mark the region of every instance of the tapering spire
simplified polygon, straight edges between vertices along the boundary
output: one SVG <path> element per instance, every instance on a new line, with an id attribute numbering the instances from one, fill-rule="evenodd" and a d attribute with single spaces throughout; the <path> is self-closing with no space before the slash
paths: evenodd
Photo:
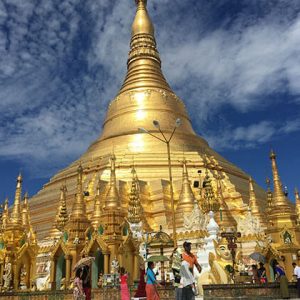
<path id="1" fill-rule="evenodd" d="M 142 208 L 139 196 L 139 185 L 137 176 L 135 168 L 133 166 L 132 171 L 132 181 L 131 190 L 129 198 L 128 213 L 128 218 L 129 223 L 139 223 L 141 222 L 142 212 Z"/>
<path id="2" fill-rule="evenodd" d="M 86 216 L 86 208 L 83 196 L 83 190 L 82 186 L 83 182 L 83 169 L 81 163 L 80 163 L 77 170 L 77 188 L 75 198 L 75 200 L 73 204 L 71 215 L 71 217 Z"/>
<path id="3" fill-rule="evenodd" d="M 259 205 L 258 204 L 254 189 L 253 185 L 253 181 L 252 177 L 249 177 L 249 206 L 251 210 L 252 215 L 255 216 L 260 217 Z"/>
<path id="4" fill-rule="evenodd" d="M 14 203 L 10 219 L 10 223 L 16 225 L 22 225 L 21 207 L 21 203 L 22 185 L 22 180 L 23 182 L 22 176 L 20 173 L 17 178 L 17 182 L 15 196 Z"/>
<path id="5" fill-rule="evenodd" d="M 93 214 L 91 219 L 91 223 L 94 229 L 97 231 L 100 223 L 100 219 L 102 214 L 102 206 L 100 192 L 100 179 L 99 179 L 96 191 L 95 201 Z"/>
<path id="6" fill-rule="evenodd" d="M 282 184 L 278 173 L 278 170 L 276 162 L 276 155 L 273 150 L 271 150 L 270 157 L 272 165 L 273 181 L 274 192 L 273 195 L 273 205 L 277 207 L 280 206 L 284 206 L 287 208 L 289 208 L 285 195 L 282 188 Z"/>
<path id="7" fill-rule="evenodd" d="M 28 199 L 29 197 L 27 192 L 26 192 L 23 199 L 22 212 L 22 225 L 24 229 L 29 230 L 30 226 L 30 218 L 29 214 Z"/>
<path id="8" fill-rule="evenodd" d="M 112 155 L 110 159 L 111 163 L 111 167 L 110 184 L 109 189 L 106 196 L 105 200 L 105 204 L 104 209 L 107 210 L 112 210 L 119 209 L 121 208 L 121 204 L 117 188 L 116 178 L 115 167 L 115 159 L 116 161 L 115 155 Z"/>
<path id="9" fill-rule="evenodd" d="M 272 193 L 270 185 L 270 179 L 268 178 L 266 178 L 267 190 L 267 200 L 268 210 L 270 210 L 272 206 L 273 193 Z"/>
<path id="10" fill-rule="evenodd" d="M 295 199 L 296 211 L 298 222 L 300 222 L 300 200 L 299 193 L 297 188 L 295 188 Z"/>
<path id="11" fill-rule="evenodd" d="M 150 87 L 161 88 L 170 91 L 171 90 L 162 73 L 161 68 L 161 61 L 156 47 L 156 43 L 154 35 L 154 28 L 146 7 L 147 1 L 143 0 L 136 0 L 137 8 L 135 17 L 132 26 L 132 36 L 130 45 L 130 49 L 128 61 L 128 71 L 120 93 L 136 88 L 152 88 Z"/>
<path id="12" fill-rule="evenodd" d="M 68 214 L 66 202 L 67 192 L 67 188 L 65 184 L 63 184 L 60 189 L 60 196 L 59 207 L 58 209 L 56 218 L 55 223 L 56 228 L 60 230 L 61 231 L 63 230 L 68 220 Z"/>
<path id="13" fill-rule="evenodd" d="M 193 191 L 192 191 L 188 175 L 187 166 L 187 162 L 185 158 L 182 162 L 183 171 L 182 180 L 182 187 L 181 192 L 179 198 L 178 205 L 176 209 L 177 214 L 178 213 L 190 213 L 193 211 L 195 202 L 195 197 Z"/>
<path id="14" fill-rule="evenodd" d="M 2 219 L 2 228 L 5 229 L 9 218 L 8 203 L 8 198 L 7 196 L 4 202 L 3 208 Z"/>

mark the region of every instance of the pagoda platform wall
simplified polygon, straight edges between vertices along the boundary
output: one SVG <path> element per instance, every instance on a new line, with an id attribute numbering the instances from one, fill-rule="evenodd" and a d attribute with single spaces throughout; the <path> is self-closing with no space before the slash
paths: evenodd
<path id="1" fill-rule="evenodd" d="M 281 299 L 280 294 L 280 285 L 276 282 L 271 282 L 273 283 L 263 284 L 221 284 L 207 285 L 203 285 L 203 300 L 210 300 L 221 299 L 225 300 L 234 299 L 245 299 L 249 300 L 266 299 Z M 296 283 L 289 283 L 290 299 L 297 298 L 297 290 Z"/>

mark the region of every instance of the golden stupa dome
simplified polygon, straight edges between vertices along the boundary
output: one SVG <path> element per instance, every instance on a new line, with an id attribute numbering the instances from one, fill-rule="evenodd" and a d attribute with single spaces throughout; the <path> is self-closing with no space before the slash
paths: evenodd
<path id="1" fill-rule="evenodd" d="M 142 201 L 148 222 L 153 228 L 159 228 L 159 224 L 170 229 L 171 209 L 168 188 L 169 176 L 166 144 L 144 132 L 139 132 L 137 128 L 145 128 L 148 133 L 159 137 L 161 129 L 166 137 L 171 137 L 176 120 L 180 119 L 181 123 L 174 134 L 170 143 L 172 167 L 174 182 L 174 198 L 178 201 L 182 184 L 182 165 L 180 161 L 185 157 L 193 167 L 189 169 L 189 177 L 191 184 L 199 179 L 198 171 L 206 166 L 210 173 L 211 178 L 221 177 L 224 191 L 224 199 L 232 203 L 233 211 L 248 202 L 248 175 L 215 152 L 202 137 L 198 136 L 193 129 L 184 103 L 171 89 L 162 73 L 160 57 L 156 47 L 153 25 L 147 11 L 147 0 L 136 0 L 137 8 L 135 17 L 132 26 L 132 33 L 127 64 L 127 73 L 122 86 L 116 96 L 109 105 L 100 136 L 79 159 L 66 168 L 57 173 L 39 193 L 31 199 L 32 219 L 33 224 L 39 224 L 38 234 L 44 236 L 54 220 L 59 190 L 63 180 L 67 184 L 70 208 L 73 201 L 71 195 L 76 192 L 76 171 L 80 161 L 84 170 L 83 179 L 83 184 L 89 192 L 87 199 L 87 210 L 90 214 L 93 209 L 96 192 L 96 184 L 99 180 L 108 185 L 110 178 L 110 164 L 109 159 L 113 153 L 116 158 L 116 177 L 120 190 L 120 197 L 123 204 L 127 208 L 130 190 L 125 184 L 131 181 L 131 169 L 133 162 L 140 181 L 144 183 L 141 188 Z M 256 185 L 258 198 L 264 199 L 264 192 Z M 153 125 L 153 120 L 157 120 L 160 127 Z M 199 193 L 195 184 L 194 193 Z M 103 193 L 109 189 L 103 187 Z"/>

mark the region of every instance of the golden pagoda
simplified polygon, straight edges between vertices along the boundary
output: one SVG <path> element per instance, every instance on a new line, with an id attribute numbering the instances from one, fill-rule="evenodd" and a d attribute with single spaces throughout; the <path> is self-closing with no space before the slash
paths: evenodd
<path id="1" fill-rule="evenodd" d="M 39 280 L 43 280 L 42 289 L 65 289 L 70 287 L 76 263 L 84 255 L 93 256 L 92 271 L 92 287 L 96 288 L 100 274 L 111 272 L 116 261 L 133 275 L 131 281 L 138 278 L 140 240 L 130 230 L 130 225 L 141 223 L 140 234 L 156 233 L 161 248 L 163 239 L 167 240 L 167 246 L 180 245 L 188 238 L 197 243 L 206 236 L 205 215 L 211 210 L 215 210 L 215 219 L 222 230 L 235 230 L 240 219 L 250 207 L 252 215 L 261 219 L 263 211 L 268 213 L 266 234 L 272 239 L 269 253 L 281 253 L 289 265 L 300 244 L 300 228 L 296 221 L 297 217 L 294 208 L 283 193 L 274 152 L 270 155 L 272 165 L 274 192 L 268 187 L 267 193 L 261 188 L 244 172 L 210 148 L 207 142 L 194 131 L 183 101 L 175 95 L 162 73 L 160 57 L 156 45 L 153 25 L 147 11 L 147 0 L 135 0 L 137 7 L 132 29 L 126 77 L 116 97 L 110 102 L 100 135 L 79 159 L 52 177 L 35 196 L 30 199 L 26 196 L 22 205 L 21 201 L 22 187 L 22 175 L 18 176 L 14 204 L 10 214 L 6 200 L 1 220 L 0 249 L 0 276 L 9 262 L 15 275 L 13 285 L 15 290 L 19 288 L 20 269 L 24 266 L 26 274 L 25 287 L 35 278 L 34 262 L 38 255 Z M 36 233 L 41 248 L 37 256 Z M 296 195 L 299 216 L 299 196 Z M 176 240 L 173 232 L 174 222 L 176 229 Z M 161 134 L 170 143 L 160 139 Z M 146 128 L 141 133 L 137 128 Z M 152 248 L 157 247 L 152 240 Z M 49 261 L 51 266 L 44 268 Z"/>
<path id="2" fill-rule="evenodd" d="M 146 133 L 139 132 L 137 128 L 145 128 L 153 135 L 160 134 L 160 128 L 168 138 L 172 133 L 175 122 L 180 117 L 181 123 L 174 134 L 170 146 L 170 157 L 173 176 L 174 194 L 175 204 L 179 201 L 182 183 L 182 150 L 184 146 L 186 160 L 190 162 L 189 175 L 192 191 L 199 192 L 193 183 L 198 180 L 198 171 L 202 170 L 203 175 L 205 170 L 204 155 L 208 161 L 207 167 L 209 175 L 213 181 L 221 174 L 224 200 L 230 208 L 237 208 L 248 202 L 249 196 L 247 190 L 249 176 L 211 149 L 206 141 L 195 133 L 183 101 L 172 91 L 162 73 L 160 56 L 157 50 L 154 32 L 154 27 L 148 14 L 145 0 L 136 0 L 137 10 L 132 26 L 130 48 L 127 64 L 127 73 L 123 84 L 117 95 L 109 105 L 103 125 L 103 131 L 97 140 L 93 142 L 85 153 L 76 161 L 53 176 L 38 194 L 31 198 L 32 222 L 36 229 L 39 238 L 46 237 L 55 219 L 59 187 L 65 182 L 68 190 L 67 205 L 71 206 L 76 187 L 76 170 L 80 161 L 85 172 L 83 180 L 83 186 L 88 188 L 89 195 L 86 199 L 87 213 L 90 219 L 93 213 L 97 188 L 94 183 L 100 180 L 106 187 L 110 176 L 108 160 L 113 152 L 118 164 L 115 171 L 116 183 L 114 189 L 118 189 L 120 194 L 117 206 L 126 207 L 128 202 L 126 188 L 129 192 L 130 187 L 127 183 L 131 181 L 130 167 L 132 163 L 132 157 L 135 156 L 135 169 L 139 175 L 141 200 L 145 215 L 152 230 L 158 230 L 160 225 L 171 234 L 172 224 L 172 206 L 170 202 L 170 187 L 167 152 L 165 144 Z M 265 192 L 256 185 L 256 194 L 262 206 L 265 202 Z M 153 126 L 153 120 L 158 120 L 160 125 L 159 129 Z M 178 232 L 181 228 L 175 219 Z"/>

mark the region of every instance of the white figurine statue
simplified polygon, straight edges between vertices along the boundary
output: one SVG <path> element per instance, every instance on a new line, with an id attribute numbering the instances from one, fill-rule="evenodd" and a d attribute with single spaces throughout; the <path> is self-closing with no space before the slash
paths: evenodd
<path id="1" fill-rule="evenodd" d="M 119 269 L 119 263 L 115 255 L 115 258 L 112 260 L 111 265 L 111 273 L 114 274 L 118 273 Z"/>

